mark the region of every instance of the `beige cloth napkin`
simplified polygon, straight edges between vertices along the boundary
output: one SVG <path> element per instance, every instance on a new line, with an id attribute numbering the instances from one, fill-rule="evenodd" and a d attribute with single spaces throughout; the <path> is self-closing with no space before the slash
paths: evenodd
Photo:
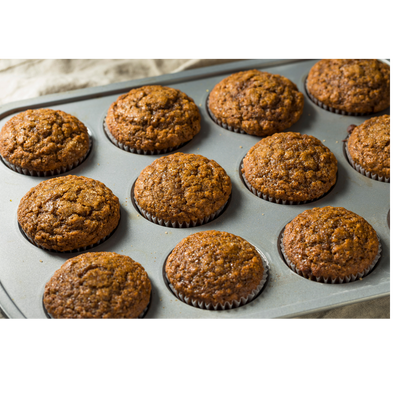
<path id="1" fill-rule="evenodd" d="M 0 105 L 9 102 L 77 89 L 104 85 L 112 83 L 182 71 L 188 69 L 230 62 L 236 60 L 176 60 L 169 59 L 165 60 L 0 60 Z"/>
<path id="2" fill-rule="evenodd" d="M 104 85 L 117 82 L 153 76 L 190 69 L 230 62 L 236 60 L 210 60 L 202 59 L 188 60 L 157 59 L 153 60 L 0 60 L 0 105 L 14 101 L 82 88 Z M 308 315 L 301 318 L 390 318 L 390 296 L 383 298 L 342 307 L 327 311 Z"/>

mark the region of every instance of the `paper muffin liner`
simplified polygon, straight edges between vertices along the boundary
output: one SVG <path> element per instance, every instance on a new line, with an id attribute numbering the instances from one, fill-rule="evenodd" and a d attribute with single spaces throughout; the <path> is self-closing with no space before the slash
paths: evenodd
<path id="1" fill-rule="evenodd" d="M 354 169 L 361 174 L 371 179 L 382 182 L 390 183 L 390 178 L 383 177 L 365 170 L 362 166 L 356 163 L 352 158 L 349 152 L 348 147 L 348 141 L 349 135 L 346 139 L 345 146 L 345 151 L 349 162 Z"/>
<path id="2" fill-rule="evenodd" d="M 215 116 L 211 111 L 209 107 L 209 97 L 207 97 L 207 103 L 206 101 L 207 110 L 212 120 L 218 125 L 230 131 L 237 133 L 244 134 L 248 135 L 248 133 L 238 128 L 234 128 L 222 122 L 222 121 L 215 117 Z"/>
<path id="3" fill-rule="evenodd" d="M 23 235 L 30 243 L 43 250 L 51 252 L 64 254 L 71 253 L 75 253 L 89 250 L 101 244 L 111 237 L 117 229 L 119 225 L 120 219 L 117 226 L 110 234 L 109 234 L 101 239 L 95 243 L 91 245 L 86 246 L 71 250 L 65 251 L 58 251 L 53 249 L 49 249 L 44 247 L 38 243 L 26 233 L 18 222 L 18 226 L 20 230 Z"/>
<path id="4" fill-rule="evenodd" d="M 280 241 L 280 248 L 285 261 L 288 266 L 295 272 L 299 275 L 307 279 L 315 280 L 320 283 L 337 284 L 347 283 L 355 281 L 367 275 L 374 267 L 380 258 L 382 250 L 380 239 L 377 234 L 379 244 L 378 251 L 376 256 L 369 267 L 362 272 L 355 275 L 350 275 L 343 278 L 338 277 L 334 279 L 321 277 L 316 277 L 312 274 L 310 275 L 298 269 L 289 259 L 285 252 L 283 242 L 283 238 L 284 234 L 282 230 Z"/>
<path id="5" fill-rule="evenodd" d="M 292 201 L 288 200 L 276 199 L 275 197 L 269 196 L 261 192 L 256 189 L 250 184 L 246 178 L 244 173 L 241 172 L 243 168 L 243 159 L 240 166 L 240 175 L 247 188 L 255 195 L 260 198 L 273 203 L 287 205 L 297 205 L 310 203 L 318 200 L 324 196 L 332 189 L 334 185 L 330 188 L 328 192 L 325 193 L 321 196 L 315 199 L 302 201 Z"/>
<path id="6" fill-rule="evenodd" d="M 88 150 L 85 155 L 70 165 L 53 170 L 47 171 L 34 171 L 14 165 L 1 156 L 0 157 L 3 162 L 7 167 L 16 172 L 24 175 L 31 176 L 44 177 L 48 177 L 58 175 L 70 171 L 78 166 L 86 159 L 90 152 L 92 147 L 92 138 L 89 132 L 89 146 Z"/>
<path id="7" fill-rule="evenodd" d="M 229 198 L 220 209 L 208 216 L 201 219 L 193 220 L 189 222 L 185 222 L 181 223 L 177 221 L 165 221 L 164 219 L 153 216 L 151 214 L 140 207 L 134 195 L 131 195 L 137 208 L 143 216 L 151 222 L 162 226 L 176 228 L 186 228 L 200 226 L 212 221 L 220 215 L 227 205 L 229 201 L 230 197 Z"/>
<path id="8" fill-rule="evenodd" d="M 375 114 L 374 112 L 362 113 L 354 113 L 336 109 L 330 106 L 325 105 L 325 104 L 313 96 L 308 90 L 307 83 L 307 78 L 305 81 L 305 90 L 309 98 L 317 105 L 321 108 L 325 110 L 329 111 L 333 113 L 338 114 L 349 116 L 363 116 L 368 115 Z"/>
<path id="9" fill-rule="evenodd" d="M 190 140 L 186 142 L 180 144 L 176 146 L 160 150 L 146 150 L 138 149 L 131 147 L 128 146 L 117 140 L 116 139 L 111 133 L 108 128 L 106 122 L 106 118 L 104 118 L 103 124 L 103 128 L 105 133 L 109 140 L 117 147 L 125 151 L 130 152 L 135 154 L 146 155 L 156 155 L 169 153 L 179 149 L 188 143 Z"/>
<path id="10" fill-rule="evenodd" d="M 263 253 L 258 249 L 254 246 L 261 258 L 264 270 L 262 278 L 258 286 L 246 297 L 241 297 L 239 301 L 226 302 L 223 304 L 219 303 L 215 305 L 211 303 L 207 303 L 196 300 L 192 300 L 188 297 L 178 292 L 172 285 L 169 281 L 165 272 L 165 263 L 164 266 L 164 271 L 165 279 L 168 285 L 168 286 L 178 299 L 189 305 L 200 309 L 209 310 L 227 310 L 240 307 L 249 303 L 260 293 L 267 281 L 269 273 L 269 264 L 267 259 Z"/>

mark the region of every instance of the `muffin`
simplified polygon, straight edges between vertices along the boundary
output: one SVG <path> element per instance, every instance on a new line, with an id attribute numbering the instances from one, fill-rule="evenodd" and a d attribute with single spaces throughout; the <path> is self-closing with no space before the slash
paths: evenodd
<path id="1" fill-rule="evenodd" d="M 106 239 L 114 230 L 117 226 L 120 218 L 120 208 L 118 198 L 102 183 L 93 179 L 70 175 L 46 180 L 29 190 L 27 194 L 22 198 L 18 207 L 18 222 L 21 228 L 30 241 L 41 248 L 62 252 L 74 250 L 79 250 L 98 243 Z"/>
<path id="2" fill-rule="evenodd" d="M 170 287 L 179 298 L 189 304 L 199 308 L 214 309 L 220 308 L 224 309 L 245 304 L 250 301 L 259 293 L 267 279 L 267 268 L 255 247 L 240 237 L 229 233 L 212 230 L 192 234 L 181 241 L 174 249 L 167 259 L 165 267 L 165 273 Z"/>
<path id="3" fill-rule="evenodd" d="M 208 109 L 215 122 L 233 131 L 259 136 L 268 136 L 288 128 L 298 121 L 303 111 L 304 97 L 295 84 L 285 77 L 256 70 L 250 70 L 236 73 L 224 79 L 214 87 L 209 96 Z"/>
<path id="4" fill-rule="evenodd" d="M 305 210 L 289 223 L 285 227 L 281 244 L 281 250 L 288 264 L 296 273 L 309 279 L 327 283 L 340 283 L 353 281 L 366 275 L 375 265 L 379 258 L 381 252 L 378 236 L 370 224 L 358 215 L 341 207 L 328 207 Z"/>
<path id="5" fill-rule="evenodd" d="M 134 201 L 143 215 L 151 221 L 165 226 L 182 227 L 196 226 L 208 222 L 218 216 L 227 202 L 231 193 L 231 180 L 222 167 L 214 161 L 200 155 L 192 154 L 175 153 L 156 160 L 142 171 L 134 186 Z"/>
<path id="6" fill-rule="evenodd" d="M 390 115 L 384 115 L 377 117 L 371 118 L 352 130 L 347 142 L 347 153 L 350 162 L 357 171 L 373 179 L 389 182 L 390 178 Z"/>
<path id="7" fill-rule="evenodd" d="M 326 59 L 318 62 L 311 68 L 307 80 L 306 87 L 311 99 L 320 106 L 333 112 L 345 114 L 362 114 L 375 113 L 383 110 L 390 106 L 390 68 L 388 64 L 376 60 L 330 59 Z"/>
<path id="8" fill-rule="evenodd" d="M 243 160 L 242 176 L 249 189 L 255 194 L 269 201 L 296 204 L 300 202 L 316 200 L 329 191 L 336 182 L 337 168 L 337 161 L 333 153 L 316 138 L 305 134 L 290 132 L 283 132 L 264 138 L 251 148 Z"/>
<path id="9" fill-rule="evenodd" d="M 24 111 L 10 119 L 3 127 L 0 132 L 0 154 L 7 166 L 15 171 L 26 175 L 41 176 L 50 176 L 68 171 L 80 164 L 85 158 L 89 152 L 91 143 L 87 128 L 75 117 L 60 110 L 42 109 Z"/>
<path id="10" fill-rule="evenodd" d="M 106 132 L 115 145 L 127 151 L 138 153 L 145 153 L 158 154 L 162 152 L 170 151 L 191 140 L 200 130 L 200 113 L 194 101 L 184 93 L 176 89 L 156 85 L 132 89 L 129 93 L 121 95 L 109 108 L 106 118 Z"/>
<path id="11" fill-rule="evenodd" d="M 151 283 L 145 270 L 139 263 L 133 261 L 130 257 L 110 252 L 94 252 L 82 254 L 66 261 L 54 274 L 46 284 L 43 299 L 44 306 L 49 315 L 54 318 L 137 318 L 143 315 L 150 303 Z"/>

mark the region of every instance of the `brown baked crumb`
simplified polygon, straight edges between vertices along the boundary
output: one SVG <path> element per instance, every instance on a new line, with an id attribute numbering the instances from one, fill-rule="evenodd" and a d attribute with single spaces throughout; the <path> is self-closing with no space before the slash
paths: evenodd
<path id="1" fill-rule="evenodd" d="M 283 236 L 283 244 L 286 255 L 295 266 L 308 277 L 320 277 L 334 279 L 343 278 L 361 273 L 371 265 L 378 253 L 379 244 L 376 232 L 366 220 L 353 212 L 341 207 L 332 207 L 328 206 L 304 211 L 286 225 Z"/>
<path id="2" fill-rule="evenodd" d="M 13 165 L 33 171 L 41 172 L 56 170 L 60 168 L 70 166 L 85 156 L 89 150 L 90 145 L 88 131 L 84 124 L 75 117 L 60 110 L 40 109 L 23 111 L 9 120 L 0 131 L 0 153 L 3 158 Z"/>
<path id="3" fill-rule="evenodd" d="M 194 233 L 182 240 L 174 249 L 168 258 L 165 269 L 168 280 L 179 293 L 190 298 L 206 304 L 223 305 L 227 302 L 238 301 L 242 298 L 247 298 L 259 285 L 263 277 L 264 269 L 261 258 L 256 249 L 250 243 L 238 236 L 226 232 L 212 231 Z"/>
<path id="4" fill-rule="evenodd" d="M 217 119 L 233 128 L 240 129 L 249 134 L 259 136 L 267 136 L 281 131 L 289 127 L 298 121 L 303 111 L 304 97 L 295 84 L 285 77 L 256 70 L 250 70 L 236 73 L 224 79 L 214 87 L 209 96 L 209 109 Z"/>
<path id="5" fill-rule="evenodd" d="M 132 89 L 129 93 L 121 95 L 110 107 L 106 119 L 107 127 L 116 140 L 131 148 L 143 150 L 161 150 L 177 146 L 191 140 L 200 130 L 200 113 L 194 101 L 184 93 L 176 89 L 155 85 Z"/>
<path id="6" fill-rule="evenodd" d="M 243 161 L 242 172 L 251 186 L 262 193 L 275 199 L 294 201 L 300 201 L 315 200 L 330 190 L 336 181 L 337 167 L 337 161 L 333 153 L 315 137 L 292 132 L 285 132 L 275 134 L 260 141 L 250 149 Z"/>
<path id="7" fill-rule="evenodd" d="M 22 198 L 18 207 L 18 222 L 27 236 L 44 248 L 63 252 L 76 249 L 94 244 L 108 235 L 117 227 L 120 216 L 120 208 L 118 198 L 103 183 L 89 178 L 69 175 L 43 181 L 33 188 Z"/>
<path id="8" fill-rule="evenodd" d="M 146 272 L 140 264 L 134 261 L 130 257 L 108 252 L 94 252 L 83 254 L 68 260 L 54 274 L 45 287 L 43 302 L 46 309 L 53 318 L 138 318 L 149 304 L 151 291 L 151 284 Z"/>
<path id="9" fill-rule="evenodd" d="M 348 140 L 347 144 L 349 153 L 354 162 L 358 164 L 368 172 L 386 178 L 390 178 L 390 118 L 389 114 L 369 119 L 357 127 L 354 128 Z"/>
<path id="10" fill-rule="evenodd" d="M 168 221 L 181 223 L 195 221 L 209 216 L 220 209 L 227 201 L 231 192 L 231 181 L 223 168 L 216 162 L 200 155 L 193 154 L 175 153 L 156 160 L 142 171 L 135 184 L 134 195 L 139 206 L 153 216 Z"/>
<path id="11" fill-rule="evenodd" d="M 344 111 L 350 113 L 367 113 L 378 112 L 387 108 L 390 104 L 390 66 L 377 60 L 333 59 L 326 59 L 318 62 L 311 68 L 307 80 L 307 88 L 309 93 L 324 104 L 338 110 Z"/>

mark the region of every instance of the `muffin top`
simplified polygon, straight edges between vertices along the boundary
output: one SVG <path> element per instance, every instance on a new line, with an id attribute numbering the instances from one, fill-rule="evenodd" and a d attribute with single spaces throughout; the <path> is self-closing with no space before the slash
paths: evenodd
<path id="1" fill-rule="evenodd" d="M 370 266 L 378 253 L 379 245 L 377 234 L 370 224 L 364 219 L 356 214 L 341 207 L 328 207 L 305 210 L 285 226 L 283 237 L 283 246 L 288 259 L 300 270 L 309 276 L 335 279 L 357 274 L 362 272 Z"/>
<path id="2" fill-rule="evenodd" d="M 240 129 L 251 135 L 266 136 L 279 132 L 289 127 L 298 121 L 303 111 L 304 97 L 295 84 L 285 77 L 256 70 L 250 70 L 233 74 L 219 82 L 210 93 L 208 106 L 210 110 L 217 119 L 233 128 Z"/>
<path id="3" fill-rule="evenodd" d="M 200 302 L 211 303 L 215 306 L 219 304 L 223 306 L 226 302 L 239 301 L 242 297 L 247 298 L 261 283 L 264 271 L 262 260 L 255 247 L 240 237 L 230 233 L 211 230 L 192 234 L 181 241 L 174 249 L 167 259 L 165 270 L 168 280 L 178 293 Z"/>
<path id="4" fill-rule="evenodd" d="M 200 155 L 178 153 L 162 157 L 156 160 L 142 171 L 135 184 L 134 195 L 139 206 L 153 216 L 168 221 L 181 223 L 194 221 L 209 216 L 220 209 L 227 201 L 231 192 L 231 180 L 222 167 L 214 161 Z"/>
<path id="5" fill-rule="evenodd" d="M 315 137 L 292 132 L 274 134 L 261 140 L 250 149 L 243 161 L 242 172 L 252 187 L 264 194 L 280 200 L 299 201 L 314 200 L 326 193 L 336 183 L 337 161 L 333 153 Z"/>
<path id="6" fill-rule="evenodd" d="M 110 107 L 106 119 L 107 127 L 116 140 L 134 149 L 147 150 L 160 150 L 177 146 L 190 140 L 200 131 L 200 113 L 194 101 L 184 93 L 176 89 L 156 85 L 132 89 L 129 93 L 121 95 Z"/>
<path id="7" fill-rule="evenodd" d="M 390 66 L 377 60 L 331 59 L 326 59 L 318 62 L 311 68 L 307 80 L 307 88 L 309 93 L 324 104 L 333 108 L 350 113 L 367 113 L 378 112 L 387 108 L 390 104 Z"/>
<path id="8" fill-rule="evenodd" d="M 146 272 L 140 264 L 134 261 L 130 257 L 110 252 L 94 252 L 82 254 L 66 261 L 54 274 L 45 287 L 43 302 L 48 313 L 54 318 L 138 318 L 149 304 L 151 291 L 151 284 Z"/>
<path id="9" fill-rule="evenodd" d="M 374 117 L 364 122 L 353 130 L 347 142 L 348 150 L 353 161 L 361 166 L 367 171 L 390 179 L 390 115 L 382 115 L 384 116 Z"/>
<path id="10" fill-rule="evenodd" d="M 18 209 L 18 222 L 27 236 L 44 248 L 63 252 L 76 249 L 94 244 L 109 234 L 117 227 L 120 216 L 119 200 L 104 184 L 96 180 L 80 176 L 68 175 L 47 180 L 40 183 L 28 191 L 26 195 L 21 199 Z"/>
<path id="11" fill-rule="evenodd" d="M 36 109 L 23 112 L 13 117 L 5 124 L 0 132 L 0 155 L 13 165 L 33 171 L 41 172 L 54 170 L 71 165 L 86 155 L 89 149 L 90 143 L 87 127 L 75 117 L 60 110 L 42 109 Z"/>

